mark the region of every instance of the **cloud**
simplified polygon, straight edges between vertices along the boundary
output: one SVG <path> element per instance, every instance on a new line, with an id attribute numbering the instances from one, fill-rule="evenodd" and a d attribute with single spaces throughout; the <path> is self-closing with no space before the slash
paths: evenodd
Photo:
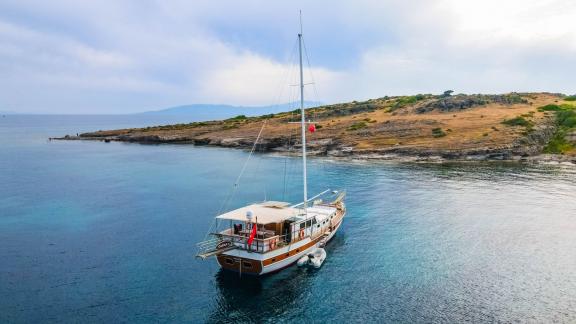
<path id="1" fill-rule="evenodd" d="M 295 97 L 295 87 L 280 87 L 297 81 L 294 66 L 294 43 L 298 27 L 297 8 L 303 8 L 305 33 L 312 66 L 307 82 L 314 76 L 318 97 L 312 87 L 307 87 L 307 95 L 313 100 L 332 102 L 363 99 L 387 95 L 442 91 L 448 89 L 464 92 L 494 92 L 544 90 L 574 93 L 576 82 L 570 76 L 576 63 L 576 31 L 572 27 L 576 4 L 567 0 L 509 1 L 436 0 L 331 2 L 327 1 L 281 3 L 261 1 L 115 1 L 81 2 L 68 0 L 42 1 L 17 1 L 5 0 L 0 5 L 0 108 L 19 111 L 85 113 L 133 112 L 191 103 L 265 104 L 287 101 Z"/>

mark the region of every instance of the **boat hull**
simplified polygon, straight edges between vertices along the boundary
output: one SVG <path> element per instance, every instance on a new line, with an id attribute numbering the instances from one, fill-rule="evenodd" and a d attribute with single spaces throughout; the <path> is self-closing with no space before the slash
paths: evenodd
<path id="1" fill-rule="evenodd" d="M 239 273 L 242 275 L 251 275 L 258 276 L 277 272 L 294 264 L 303 256 L 319 247 L 323 237 L 320 236 L 313 239 L 307 238 L 289 245 L 264 254 L 239 250 L 232 250 L 221 254 L 217 256 L 217 260 L 222 269 Z M 341 225 L 344 215 L 343 215 L 325 240 L 326 243 L 331 240 Z"/>

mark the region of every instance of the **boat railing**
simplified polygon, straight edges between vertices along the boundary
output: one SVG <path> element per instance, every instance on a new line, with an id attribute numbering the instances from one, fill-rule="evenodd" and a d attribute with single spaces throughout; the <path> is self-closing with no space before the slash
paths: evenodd
<path id="1" fill-rule="evenodd" d="M 255 237 L 251 245 L 248 245 L 247 242 L 249 235 L 244 233 L 240 233 L 236 234 L 233 229 L 227 229 L 217 233 L 212 233 L 211 238 L 197 244 L 198 251 L 197 256 L 203 258 L 219 254 L 220 253 L 235 249 L 240 249 L 258 253 L 265 253 L 282 247 L 294 242 L 304 239 L 304 237 L 300 237 L 299 230 L 292 233 L 292 235 L 272 235 L 268 237 Z M 318 235 L 312 235 L 313 238 Z"/>
<path id="2" fill-rule="evenodd" d="M 269 237 L 263 238 L 254 238 L 254 239 L 251 245 L 247 245 L 248 236 L 240 234 L 234 234 L 233 231 L 227 230 L 222 232 L 213 234 L 223 242 L 229 242 L 229 244 L 234 245 L 236 248 L 248 250 L 248 251 L 264 253 L 275 249 L 282 245 L 283 240 L 285 236 L 283 235 L 274 235 Z"/>

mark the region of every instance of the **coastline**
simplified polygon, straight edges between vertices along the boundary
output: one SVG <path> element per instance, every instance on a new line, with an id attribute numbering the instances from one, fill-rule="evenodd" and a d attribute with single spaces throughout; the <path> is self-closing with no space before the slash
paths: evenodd
<path id="1" fill-rule="evenodd" d="M 386 161 L 404 163 L 446 163 L 493 162 L 534 163 L 551 163 L 576 164 L 576 156 L 543 153 L 529 154 L 525 152 L 525 148 L 512 146 L 508 147 L 488 149 L 450 150 L 442 150 L 394 147 L 381 149 L 357 151 L 350 147 L 336 148 L 329 150 L 327 146 L 319 148 L 317 144 L 307 153 L 312 157 L 342 160 L 367 161 Z M 249 142 L 228 140 L 215 142 L 174 139 L 165 139 L 152 137 L 140 138 L 94 137 L 66 135 L 62 137 L 52 137 L 48 140 L 69 141 L 99 141 L 105 143 L 115 142 L 145 145 L 162 145 L 166 144 L 179 145 L 188 145 L 219 148 L 249 150 L 253 147 Z M 281 147 L 272 148 L 260 144 L 255 151 L 264 154 L 274 154 L 282 156 L 291 156 L 296 157 L 301 155 L 296 148 L 288 149 Z"/>
<path id="2" fill-rule="evenodd" d="M 316 127 L 307 136 L 307 150 L 310 155 L 367 160 L 390 160 L 424 162 L 455 161 L 524 161 L 576 163 L 576 108 L 560 94 L 543 93 L 512 93 L 496 95 L 421 95 L 377 98 L 361 102 L 352 102 L 309 108 L 309 113 Z M 56 140 L 87 140 L 109 142 L 124 142 L 146 144 L 180 144 L 245 149 L 254 149 L 259 152 L 274 152 L 282 154 L 292 154 L 300 149 L 301 145 L 297 130 L 291 122 L 299 119 L 299 110 L 253 117 L 239 115 L 230 119 L 143 127 L 106 130 L 50 138 Z"/>

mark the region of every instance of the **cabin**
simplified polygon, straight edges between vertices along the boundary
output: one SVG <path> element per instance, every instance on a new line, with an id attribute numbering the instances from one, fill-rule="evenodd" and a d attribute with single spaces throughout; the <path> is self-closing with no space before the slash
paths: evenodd
<path id="1" fill-rule="evenodd" d="M 284 202 L 270 201 L 254 204 L 231 211 L 216 217 L 220 222 L 224 222 L 225 229 L 213 234 L 220 239 L 219 248 L 234 248 L 263 253 L 294 243 L 309 237 L 313 239 L 331 229 L 332 221 L 337 214 L 339 208 L 327 204 L 317 203 L 307 209 L 294 207 Z M 247 244 L 254 224 L 258 227 L 252 244 Z"/>

